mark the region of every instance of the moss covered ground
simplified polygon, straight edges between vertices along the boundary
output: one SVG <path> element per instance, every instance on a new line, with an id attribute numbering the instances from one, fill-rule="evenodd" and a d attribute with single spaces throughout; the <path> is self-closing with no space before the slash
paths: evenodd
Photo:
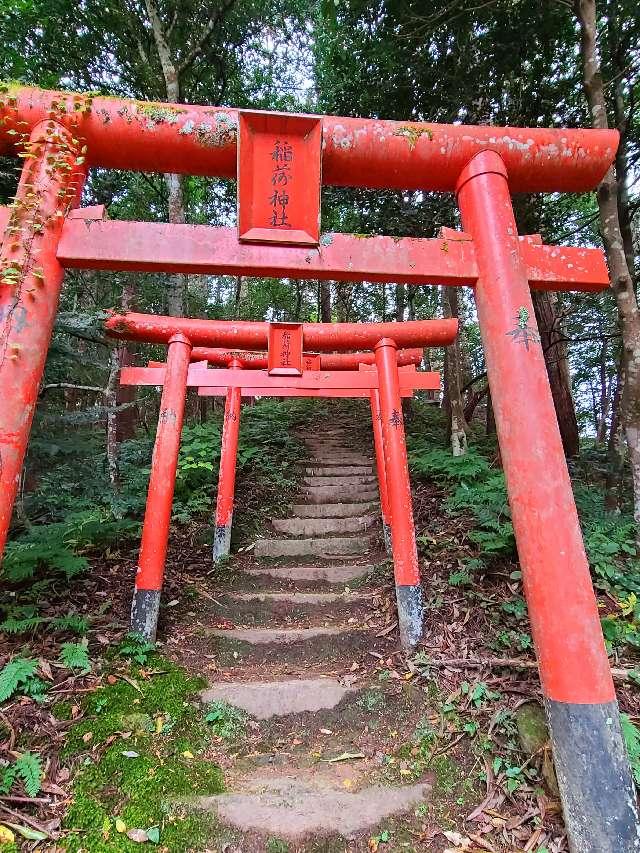
<path id="1" fill-rule="evenodd" d="M 64 827 L 68 830 L 61 848 L 74 852 L 123 851 L 139 849 L 142 830 L 150 843 L 169 851 L 201 851 L 211 828 L 207 818 L 190 810 L 184 801 L 192 794 L 214 794 L 223 791 L 222 774 L 217 766 L 203 757 L 211 736 L 211 729 L 196 699 L 196 693 L 204 684 L 169 661 L 154 656 L 144 668 L 133 666 L 128 672 L 107 678 L 107 683 L 86 698 L 83 719 L 69 730 L 63 758 L 77 766 L 73 790 L 73 802 L 65 816 Z"/>

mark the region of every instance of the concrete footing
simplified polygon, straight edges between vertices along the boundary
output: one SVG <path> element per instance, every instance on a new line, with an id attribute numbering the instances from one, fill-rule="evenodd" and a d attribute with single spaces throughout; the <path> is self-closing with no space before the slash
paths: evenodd
<path id="1" fill-rule="evenodd" d="M 131 632 L 142 635 L 145 639 L 151 642 L 155 642 L 159 615 L 161 596 L 161 590 L 148 590 L 136 589 L 132 600 L 130 626 Z"/>

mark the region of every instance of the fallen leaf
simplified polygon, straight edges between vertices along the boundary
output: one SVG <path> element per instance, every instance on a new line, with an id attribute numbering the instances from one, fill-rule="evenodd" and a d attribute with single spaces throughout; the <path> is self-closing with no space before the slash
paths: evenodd
<path id="1" fill-rule="evenodd" d="M 160 837 L 160 830 L 158 826 L 153 826 L 146 830 L 146 833 L 149 841 L 155 844 L 159 843 Z"/>
<path id="2" fill-rule="evenodd" d="M 6 825 L 26 839 L 32 841 L 42 841 L 48 839 L 50 836 L 45 832 L 38 831 L 27 826 L 11 823 L 7 821 Z"/>
<path id="3" fill-rule="evenodd" d="M 83 743 L 89 743 L 93 738 L 93 732 L 89 731 L 82 736 Z"/>
<path id="4" fill-rule="evenodd" d="M 140 828 L 131 828 L 126 834 L 128 838 L 135 842 L 139 843 L 143 843 L 149 841 L 146 831 Z"/>
<path id="5" fill-rule="evenodd" d="M 364 759 L 365 755 L 360 752 L 354 753 L 344 752 L 338 756 L 331 759 L 321 759 L 329 763 L 335 763 L 344 761 L 360 759 Z"/>
<path id="6" fill-rule="evenodd" d="M 126 750 L 121 753 L 124 757 L 129 758 L 135 758 L 139 757 L 139 753 L 135 751 L 130 750 Z"/>
<path id="7" fill-rule="evenodd" d="M 120 833 L 124 833 L 126 830 L 126 825 L 124 821 L 120 818 L 116 818 L 115 823 L 115 827 L 117 832 Z"/>
<path id="8" fill-rule="evenodd" d="M 0 825 L 0 844 L 10 844 L 14 842 L 15 838 L 15 834 L 7 827 L 3 825 Z"/>
<path id="9" fill-rule="evenodd" d="M 182 756 L 188 759 L 193 759 L 194 757 L 193 753 L 190 750 L 186 750 L 182 752 Z"/>
<path id="10" fill-rule="evenodd" d="M 323 734 L 325 735 L 329 735 L 333 734 L 332 730 L 324 728 L 322 728 L 318 731 Z"/>

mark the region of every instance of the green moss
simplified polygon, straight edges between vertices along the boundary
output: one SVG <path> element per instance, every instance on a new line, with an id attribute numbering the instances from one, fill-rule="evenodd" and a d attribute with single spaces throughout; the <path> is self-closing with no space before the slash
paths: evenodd
<path id="1" fill-rule="evenodd" d="M 430 768 L 435 773 L 436 779 L 434 787 L 434 792 L 441 795 L 447 795 L 452 793 L 462 781 L 463 777 L 459 766 L 450 758 L 446 755 L 442 755 L 436 757 L 430 764 Z"/>
<path id="2" fill-rule="evenodd" d="M 65 701 L 60 701 L 51 706 L 51 714 L 58 720 L 70 720 L 72 717 L 72 703 Z"/>
<path id="3" fill-rule="evenodd" d="M 160 718 L 174 727 L 179 727 L 192 718 L 196 712 L 190 697 L 205 686 L 205 681 L 190 676 L 183 670 L 171 662 L 154 656 L 149 662 L 149 670 L 159 673 L 143 678 L 140 669 L 134 667 L 126 679 L 119 677 L 116 683 L 98 688 L 85 702 L 85 718 L 70 730 L 63 752 L 66 756 L 86 750 L 85 735 L 91 734 L 90 742 L 92 747 L 103 742 L 116 733 L 130 730 L 136 732 L 147 727 L 140 722 Z"/>
<path id="4" fill-rule="evenodd" d="M 392 134 L 406 138 L 409 144 L 410 150 L 414 150 L 418 140 L 423 136 L 427 136 L 430 141 L 433 139 L 433 134 L 431 130 L 427 128 L 407 125 L 401 127 Z"/>
<path id="5" fill-rule="evenodd" d="M 196 756 L 206 745 L 210 736 L 202 711 L 194 702 L 194 695 L 204 684 L 170 662 L 154 657 L 153 665 L 157 673 L 144 678 L 140 670 L 134 667 L 126 680 L 122 679 L 95 692 L 85 702 L 85 718 L 71 729 L 65 751 L 68 756 L 88 748 L 84 738 L 91 733 L 88 744 L 92 747 L 109 739 L 107 750 L 94 762 L 94 753 L 86 757 L 74 781 L 73 802 L 65 818 L 66 850 L 93 852 L 138 850 L 140 844 L 127 837 L 126 830 L 159 827 L 161 846 L 169 850 L 202 851 L 212 830 L 211 821 L 205 815 L 195 814 L 184 804 L 175 801 L 188 796 L 219 794 L 223 789 L 221 770 L 216 765 Z M 116 820 L 124 822 L 125 832 L 118 832 Z"/>

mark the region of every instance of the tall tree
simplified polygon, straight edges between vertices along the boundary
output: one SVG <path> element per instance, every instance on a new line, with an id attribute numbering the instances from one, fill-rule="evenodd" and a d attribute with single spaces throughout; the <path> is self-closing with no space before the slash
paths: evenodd
<path id="1" fill-rule="evenodd" d="M 622 333 L 625 380 L 622 393 L 621 411 L 632 469 L 635 502 L 636 537 L 640 546 L 640 314 L 633 273 L 629 267 L 628 246 L 626 252 L 621 223 L 621 192 L 614 164 L 607 172 L 598 189 L 597 195 L 602 233 L 611 279 L 611 283 L 619 313 Z M 594 127 L 609 128 L 609 112 L 598 47 L 598 21 L 595 0 L 576 0 L 575 9 L 580 27 L 584 88 Z M 611 16 L 619 11 L 618 3 L 610 3 L 607 10 Z M 622 170 L 625 177 L 629 171 L 624 164 Z"/>

